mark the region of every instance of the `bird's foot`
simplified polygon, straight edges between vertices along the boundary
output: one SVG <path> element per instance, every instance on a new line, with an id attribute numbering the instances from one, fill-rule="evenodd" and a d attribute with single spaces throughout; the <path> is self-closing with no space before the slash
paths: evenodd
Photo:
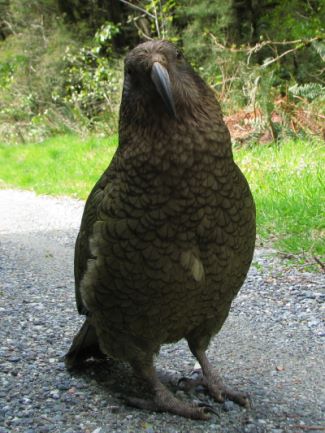
<path id="1" fill-rule="evenodd" d="M 147 400 L 139 398 L 127 398 L 125 402 L 131 406 L 151 411 L 172 413 L 187 418 L 201 420 L 209 420 L 211 413 L 217 413 L 212 406 L 203 404 L 195 405 L 178 400 L 167 388 L 159 390 L 154 397 L 153 400 Z"/>
<path id="2" fill-rule="evenodd" d="M 226 387 L 221 380 L 218 375 L 214 375 L 208 378 L 202 374 L 202 370 L 195 370 L 192 374 L 193 377 L 187 378 L 181 378 L 178 383 L 179 388 L 185 391 L 189 391 L 194 388 L 198 386 L 202 386 L 207 389 L 207 391 L 211 397 L 218 402 L 222 403 L 226 400 L 230 400 L 244 407 L 249 408 L 251 407 L 250 399 L 248 394 L 237 391 L 232 390 Z"/>
<path id="3" fill-rule="evenodd" d="M 207 384 L 208 393 L 218 402 L 223 402 L 226 400 L 230 400 L 248 409 L 251 407 L 251 402 L 248 394 L 234 390 L 230 389 L 223 384 L 217 380 L 215 381 L 209 381 Z"/>

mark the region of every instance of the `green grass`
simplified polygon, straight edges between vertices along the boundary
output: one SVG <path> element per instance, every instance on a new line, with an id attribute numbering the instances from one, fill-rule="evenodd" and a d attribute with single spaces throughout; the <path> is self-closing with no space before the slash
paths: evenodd
<path id="1" fill-rule="evenodd" d="M 325 255 L 325 224 L 324 220 L 325 210 L 325 147 L 319 142 L 289 141 L 278 145 L 266 146 L 256 146 L 252 148 L 235 150 L 235 159 L 248 179 L 256 201 L 258 220 L 258 234 L 261 239 L 271 241 L 281 251 L 296 254 L 305 253 L 320 256 Z M 107 139 L 92 137 L 83 140 L 76 136 L 58 136 L 39 144 L 9 146 L 0 144 L 0 182 L 5 186 L 14 186 L 26 189 L 31 189 L 38 193 L 57 195 L 68 195 L 80 198 L 86 198 L 97 179 L 110 162 L 117 145 L 117 137 L 113 136 Z"/>
<path id="2" fill-rule="evenodd" d="M 235 159 L 245 174 L 251 186 L 255 198 L 257 209 L 257 215 L 258 233 L 262 239 L 272 240 L 277 248 L 284 252 L 289 252 L 295 254 L 305 253 L 315 255 L 325 255 L 325 148 L 323 143 L 302 141 L 290 141 L 270 146 L 257 146 L 250 149 L 242 149 L 235 151 Z"/>
<path id="3" fill-rule="evenodd" d="M 77 136 L 69 135 L 64 135 L 49 139 L 41 143 L 15 146 L 0 145 L 0 181 L 3 185 L 16 186 L 20 188 L 33 190 L 38 193 L 54 195 L 67 195 L 84 199 L 88 196 L 90 190 L 101 174 L 110 162 L 115 151 L 117 143 L 117 136 L 106 138 L 91 137 L 84 140 Z"/>

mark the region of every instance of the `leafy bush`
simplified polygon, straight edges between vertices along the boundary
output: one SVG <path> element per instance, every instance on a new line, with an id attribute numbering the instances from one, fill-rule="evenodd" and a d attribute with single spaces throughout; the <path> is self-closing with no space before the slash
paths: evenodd
<path id="1" fill-rule="evenodd" d="M 14 15 L 14 22 L 19 24 L 19 30 L 0 43 L 0 135 L 2 140 L 12 142 L 21 141 L 25 142 L 41 140 L 48 136 L 60 133 L 77 132 L 82 134 L 91 129 L 98 131 L 110 132 L 116 129 L 117 109 L 120 94 L 121 64 L 113 55 L 111 44 L 112 37 L 118 32 L 118 28 L 108 22 L 98 30 L 92 39 L 83 46 L 77 42 L 74 34 L 69 30 L 61 18 L 53 16 L 45 25 L 36 11 L 30 18 L 32 27 L 28 28 L 20 23 L 19 14 Z"/>
<path id="2" fill-rule="evenodd" d="M 48 111 L 54 111 L 61 108 L 56 107 L 52 98 L 52 91 L 53 87 L 62 85 L 62 53 L 67 42 L 71 40 L 72 36 L 65 26 L 61 19 L 51 14 L 45 22 L 36 7 L 41 2 L 33 1 L 29 10 L 29 26 L 22 22 L 22 12 L 14 0 L 11 4 L 11 10 L 12 34 L 0 43 L 0 61 L 1 69 L 0 80 L 3 85 L 0 89 L 0 136 L 7 141 L 28 141 L 42 138 L 52 133 L 47 129 L 46 122 L 40 129 L 33 120 L 35 116 L 42 116 Z M 50 3 L 44 0 L 44 4 Z"/>
<path id="3" fill-rule="evenodd" d="M 116 121 L 117 106 L 120 98 L 121 76 L 121 62 L 114 57 L 111 43 L 113 36 L 118 34 L 119 28 L 108 22 L 97 31 L 92 41 L 91 45 L 82 47 L 78 49 L 74 49 L 69 46 L 65 49 L 65 54 L 63 58 L 65 65 L 64 71 L 65 81 L 63 89 L 58 88 L 57 93 L 53 95 L 54 99 L 59 100 L 61 98 L 70 105 L 78 110 L 94 123 L 101 118 L 106 121 L 111 121 L 112 128 Z M 109 112 L 109 116 L 104 114 Z"/>

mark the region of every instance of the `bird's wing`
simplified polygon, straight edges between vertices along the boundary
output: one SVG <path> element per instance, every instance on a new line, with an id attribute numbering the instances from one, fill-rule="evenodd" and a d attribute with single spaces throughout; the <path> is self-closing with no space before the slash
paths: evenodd
<path id="1" fill-rule="evenodd" d="M 107 184 L 114 181 L 115 174 L 114 165 L 114 158 L 109 166 L 95 185 L 86 202 L 81 224 L 80 230 L 77 237 L 75 246 L 74 267 L 76 304 L 79 314 L 87 314 L 88 312 L 82 300 L 80 290 L 80 284 L 87 268 L 88 260 L 94 258 L 90 250 L 89 241 L 93 231 L 93 227 L 98 218 L 98 210 L 101 202 L 102 202 L 104 194 L 104 189 Z"/>
<path id="2" fill-rule="evenodd" d="M 92 228 L 97 218 L 97 209 L 100 202 L 103 191 L 97 183 L 91 193 L 86 203 L 82 219 L 80 230 L 77 237 L 75 247 L 74 265 L 75 287 L 75 292 L 77 308 L 80 314 L 87 314 L 87 310 L 82 302 L 80 290 L 80 283 L 86 270 L 88 260 L 93 257 L 90 251 L 89 240 L 92 232 Z"/>

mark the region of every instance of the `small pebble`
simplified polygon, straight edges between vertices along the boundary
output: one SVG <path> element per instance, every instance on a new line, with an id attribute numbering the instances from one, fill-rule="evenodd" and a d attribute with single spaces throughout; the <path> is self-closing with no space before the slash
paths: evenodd
<path id="1" fill-rule="evenodd" d="M 236 405 L 233 401 L 227 400 L 222 404 L 222 409 L 223 411 L 228 412 L 234 410 Z"/>
<path id="2" fill-rule="evenodd" d="M 120 412 L 120 408 L 119 406 L 111 405 L 113 406 L 108 406 L 108 410 L 113 413 L 117 413 Z"/>
<path id="3" fill-rule="evenodd" d="M 258 423 L 264 425 L 268 423 L 263 419 L 258 419 L 257 421 Z"/>
<path id="4" fill-rule="evenodd" d="M 56 400 L 60 398 L 60 395 L 59 390 L 53 390 L 51 391 L 50 392 L 50 397 Z"/>
<path id="5" fill-rule="evenodd" d="M 20 357 L 14 356 L 7 359 L 10 360 L 8 361 L 15 363 L 20 361 L 21 359 Z"/>

